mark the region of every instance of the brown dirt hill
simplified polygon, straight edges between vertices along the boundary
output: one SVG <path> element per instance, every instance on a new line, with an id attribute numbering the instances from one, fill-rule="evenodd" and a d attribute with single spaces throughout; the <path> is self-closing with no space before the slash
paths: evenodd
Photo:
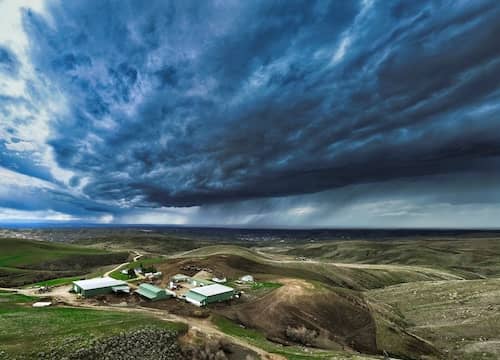
<path id="1" fill-rule="evenodd" d="M 376 338 L 376 327 L 367 304 L 359 297 L 351 295 L 347 292 L 334 292 L 322 287 L 316 286 L 302 280 L 290 279 L 278 279 L 283 286 L 255 301 L 223 309 L 222 313 L 233 320 L 250 327 L 260 330 L 270 339 L 284 344 L 295 343 L 330 349 L 350 348 L 367 353 L 377 353 Z"/>

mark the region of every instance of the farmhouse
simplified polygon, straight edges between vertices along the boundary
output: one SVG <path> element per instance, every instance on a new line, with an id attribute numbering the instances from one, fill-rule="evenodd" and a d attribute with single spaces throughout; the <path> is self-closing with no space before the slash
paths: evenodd
<path id="1" fill-rule="evenodd" d="M 104 277 L 100 278 L 96 278 L 85 280 L 73 281 L 73 291 L 76 293 L 86 297 L 107 294 L 114 292 L 129 292 L 129 287 L 125 281 L 117 280 L 110 277 Z"/>
<path id="2" fill-rule="evenodd" d="M 217 302 L 226 301 L 232 299 L 234 295 L 234 289 L 230 287 L 224 285 L 218 284 L 214 284 L 190 289 L 185 296 L 185 300 L 197 306 L 204 306 L 208 304 Z"/>
<path id="3" fill-rule="evenodd" d="M 170 298 L 173 295 L 169 292 L 166 292 L 166 290 L 155 286 L 153 285 L 144 283 L 144 284 L 139 285 L 139 287 L 137 291 L 136 289 L 136 293 L 148 299 L 153 301 Z"/>

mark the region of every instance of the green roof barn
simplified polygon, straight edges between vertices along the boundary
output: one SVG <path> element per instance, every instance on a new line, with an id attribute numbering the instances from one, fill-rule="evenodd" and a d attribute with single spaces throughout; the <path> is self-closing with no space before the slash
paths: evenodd
<path id="1" fill-rule="evenodd" d="M 232 299 L 234 295 L 234 289 L 230 287 L 224 285 L 218 284 L 214 284 L 205 286 L 194 288 L 188 291 L 185 296 L 186 300 L 187 301 L 197 306 L 204 306 L 213 303 L 217 302 L 226 301 Z"/>
<path id="2" fill-rule="evenodd" d="M 115 292 L 128 292 L 128 286 L 125 281 L 117 280 L 110 277 L 104 277 L 100 278 L 96 278 L 85 280 L 73 281 L 73 291 L 78 294 L 80 294 L 85 297 L 95 296 L 100 295 L 109 294 Z"/>
<path id="3" fill-rule="evenodd" d="M 145 283 L 140 285 L 139 286 L 138 290 L 136 290 L 136 293 L 150 300 L 154 301 L 169 298 L 173 295 L 171 293 L 167 293 L 165 289 L 160 288 L 150 284 Z"/>

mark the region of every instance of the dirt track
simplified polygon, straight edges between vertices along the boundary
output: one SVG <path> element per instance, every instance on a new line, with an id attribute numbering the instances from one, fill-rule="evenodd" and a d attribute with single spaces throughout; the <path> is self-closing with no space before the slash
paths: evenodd
<path id="1" fill-rule="evenodd" d="M 127 265 L 131 263 L 130 262 L 126 262 L 121 264 L 120 264 L 105 273 L 104 276 L 110 276 L 111 273 L 121 268 L 122 267 Z M 143 256 L 143 254 L 141 254 L 134 250 L 133 252 L 137 255 L 133 258 L 133 260 L 134 262 L 138 260 L 139 258 Z M 141 274 L 137 274 L 139 275 L 138 278 L 143 278 L 143 275 Z"/>

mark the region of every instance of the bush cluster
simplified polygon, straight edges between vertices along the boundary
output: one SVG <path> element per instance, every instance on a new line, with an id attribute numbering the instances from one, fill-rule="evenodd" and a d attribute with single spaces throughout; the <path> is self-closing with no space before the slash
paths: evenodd
<path id="1" fill-rule="evenodd" d="M 177 339 L 177 333 L 169 330 L 156 328 L 143 328 L 92 342 L 91 344 L 71 350 L 63 346 L 48 352 L 41 352 L 37 354 L 37 359 L 84 360 L 131 360 L 135 359 L 150 360 L 167 360 L 182 359 L 181 351 Z"/>
<path id="2" fill-rule="evenodd" d="M 307 346 L 311 346 L 314 342 L 315 338 L 318 336 L 318 332 L 314 330 L 308 329 L 305 326 L 295 327 L 288 326 L 285 332 L 287 338 L 292 341 Z"/>

